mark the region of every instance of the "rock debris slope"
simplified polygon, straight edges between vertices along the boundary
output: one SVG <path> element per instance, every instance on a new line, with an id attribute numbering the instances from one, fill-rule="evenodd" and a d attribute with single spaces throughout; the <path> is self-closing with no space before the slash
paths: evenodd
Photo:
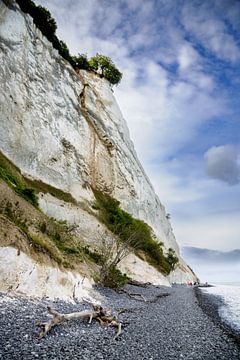
<path id="1" fill-rule="evenodd" d="M 94 201 L 93 187 L 119 200 L 122 208 L 137 218 L 142 219 L 152 227 L 158 241 L 162 241 L 166 249 L 172 247 L 179 256 L 179 249 L 163 206 L 160 202 L 138 159 L 125 121 L 117 104 L 108 81 L 88 72 L 82 70 L 76 73 L 68 63 L 64 60 L 35 26 L 30 16 L 21 12 L 16 3 L 8 8 L 1 0 L 0 5 L 0 72 L 1 86 L 0 101 L 1 113 L 0 150 L 9 160 L 17 166 L 26 177 L 50 185 L 71 195 L 78 205 L 70 205 L 47 194 L 41 194 L 40 207 L 45 213 L 58 219 L 65 219 L 69 222 L 79 222 L 79 231 L 84 238 L 89 231 L 97 242 L 97 238 L 98 220 L 84 210 Z M 165 285 L 169 281 L 182 281 L 194 279 L 194 275 L 181 258 L 179 266 L 167 279 L 159 274 L 159 278 Z M 132 276 L 142 276 L 139 260 L 126 259 L 125 268 L 132 272 Z M 146 265 L 149 271 L 154 269 L 150 265 Z"/>

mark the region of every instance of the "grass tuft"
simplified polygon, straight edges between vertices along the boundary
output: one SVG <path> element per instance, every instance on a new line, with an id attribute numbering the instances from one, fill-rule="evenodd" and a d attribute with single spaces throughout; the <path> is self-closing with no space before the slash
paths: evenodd
<path id="1" fill-rule="evenodd" d="M 35 247 L 39 251 L 43 253 L 47 253 L 50 257 L 51 258 L 59 264 L 63 264 L 63 259 L 60 254 L 58 254 L 56 247 L 39 234 L 31 234 L 29 233 L 28 235 L 30 239 L 30 241 Z"/>
<path id="2" fill-rule="evenodd" d="M 20 171 L 0 152 L 0 178 L 4 181 L 19 195 L 29 202 L 34 206 L 37 208 L 38 206 L 38 199 L 34 189 L 28 186 L 28 185 L 21 174 L 20 176 Z"/>

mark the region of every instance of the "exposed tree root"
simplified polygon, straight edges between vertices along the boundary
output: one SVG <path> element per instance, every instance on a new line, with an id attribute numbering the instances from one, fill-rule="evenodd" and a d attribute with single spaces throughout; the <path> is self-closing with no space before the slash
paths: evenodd
<path id="1" fill-rule="evenodd" d="M 91 310 L 83 310 L 83 311 L 66 314 L 60 313 L 48 306 L 48 312 L 54 317 L 47 322 L 37 322 L 36 326 L 40 327 L 40 331 L 39 336 L 41 338 L 45 336 L 53 327 L 67 321 L 74 320 L 82 318 L 89 318 L 89 325 L 92 321 L 92 319 L 96 319 L 102 326 L 112 326 L 118 328 L 114 338 L 115 339 L 121 334 L 122 326 L 117 317 L 112 314 L 110 310 L 102 308 L 102 306 L 98 305 L 92 305 L 93 309 Z"/>

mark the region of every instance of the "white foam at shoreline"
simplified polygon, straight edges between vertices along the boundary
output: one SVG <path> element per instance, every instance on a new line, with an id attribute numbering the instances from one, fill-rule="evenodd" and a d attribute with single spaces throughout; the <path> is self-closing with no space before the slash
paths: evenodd
<path id="1" fill-rule="evenodd" d="M 220 306 L 219 311 L 219 315 L 232 326 L 237 329 L 240 330 L 240 285 L 236 284 L 236 285 L 231 284 L 227 285 L 226 284 L 222 285 L 218 284 L 213 287 L 205 288 L 203 290 L 208 293 L 211 294 L 221 296 L 224 302 L 224 305 Z"/>

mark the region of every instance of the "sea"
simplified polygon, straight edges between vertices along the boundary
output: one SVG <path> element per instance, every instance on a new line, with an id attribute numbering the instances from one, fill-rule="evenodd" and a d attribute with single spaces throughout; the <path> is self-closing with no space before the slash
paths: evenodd
<path id="1" fill-rule="evenodd" d="M 236 282 L 232 283 L 222 283 L 221 284 L 215 283 L 213 287 L 201 288 L 204 292 L 215 295 L 220 296 L 223 304 L 219 307 L 219 314 L 223 321 L 227 323 L 230 327 L 240 332 L 240 282 Z"/>

